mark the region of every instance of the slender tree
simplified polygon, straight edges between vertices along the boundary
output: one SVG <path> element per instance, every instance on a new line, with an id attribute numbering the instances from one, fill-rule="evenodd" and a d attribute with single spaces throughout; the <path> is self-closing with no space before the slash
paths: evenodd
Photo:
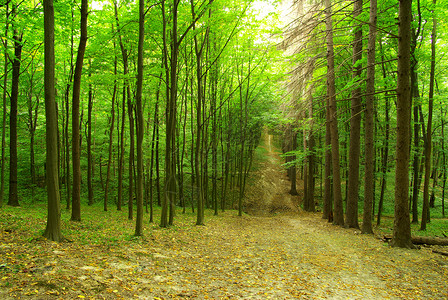
<path id="1" fill-rule="evenodd" d="M 106 179 L 104 199 L 104 211 L 108 211 L 107 210 L 109 187 L 111 168 L 113 156 L 113 134 L 115 119 L 115 103 L 117 92 L 117 80 L 118 79 L 114 78 L 114 85 L 112 97 L 111 114 L 110 124 L 109 131 L 109 136 L 108 155 L 107 168 Z M 117 57 L 118 56 L 114 55 L 114 74 L 116 78 L 117 72 Z M 116 45 L 114 41 L 114 50 Z"/>
<path id="2" fill-rule="evenodd" d="M 44 72 L 45 98 L 46 126 L 46 162 L 47 166 L 46 171 L 47 196 L 48 206 L 47 224 L 44 235 L 47 239 L 59 242 L 61 238 L 60 202 L 57 145 L 57 120 L 55 94 L 55 64 L 54 41 L 54 13 L 53 0 L 43 0 L 44 14 L 44 28 L 45 58 Z"/>
<path id="3" fill-rule="evenodd" d="M 18 191 L 17 182 L 18 179 L 17 174 L 17 165 L 18 161 L 17 150 L 17 123 L 19 87 L 19 82 L 21 62 L 21 57 L 23 44 L 22 43 L 22 34 L 18 33 L 17 29 L 14 29 L 13 39 L 14 43 L 14 56 L 12 64 L 12 80 L 11 85 L 10 108 L 10 167 L 9 190 L 9 194 L 8 205 L 13 206 L 19 206 L 17 191 Z"/>
<path id="4" fill-rule="evenodd" d="M 431 165 L 432 143 L 432 129 L 433 107 L 433 103 L 435 80 L 435 66 L 436 52 L 437 30 L 437 22 L 435 12 L 435 6 L 433 10 L 433 25 L 432 29 L 431 52 L 430 82 L 429 89 L 428 116 L 428 120 L 426 133 L 425 154 L 425 174 L 424 181 L 423 204 L 421 226 L 420 230 L 426 230 L 426 224 L 429 220 L 429 182 L 431 175 Z M 436 0 L 433 0 L 433 5 L 436 6 Z"/>
<path id="5" fill-rule="evenodd" d="M 361 110 L 362 106 L 361 89 L 358 82 L 358 86 L 352 91 L 351 104 L 350 133 L 349 163 L 348 174 L 347 206 L 345 226 L 353 228 L 359 228 L 358 219 L 359 182 L 360 148 L 361 120 Z M 354 32 L 353 51 L 353 78 L 359 82 L 362 68 L 361 62 L 362 56 L 362 26 L 360 22 L 356 27 Z M 354 0 L 353 17 L 356 21 L 359 18 L 362 11 L 362 0 Z"/>
<path id="6" fill-rule="evenodd" d="M 93 205 L 94 199 L 93 200 L 94 195 L 93 188 L 93 168 L 94 168 L 93 164 L 92 143 L 92 121 L 93 99 L 93 91 L 92 84 L 89 80 L 88 103 L 88 111 L 87 132 L 87 156 L 88 162 L 87 175 L 88 197 L 88 205 Z M 89 74 L 88 74 L 90 81 L 92 76 L 91 71 L 91 59 L 89 59 Z"/>
<path id="7" fill-rule="evenodd" d="M 82 0 L 81 5 L 81 24 L 80 22 L 81 32 L 75 68 L 73 85 L 72 106 L 72 154 L 73 176 L 72 201 L 72 210 L 71 221 L 81 221 L 81 177 L 80 154 L 80 102 L 81 80 L 84 56 L 87 42 L 87 27 L 88 5 L 88 0 Z"/>
<path id="8" fill-rule="evenodd" d="M 145 20 L 144 9 L 144 0 L 139 0 L 139 19 L 138 50 L 137 73 L 137 92 L 136 96 L 137 132 L 137 199 L 136 203 L 137 209 L 135 233 L 136 236 L 141 236 L 143 233 L 143 147 L 144 125 L 143 116 L 142 97 L 143 75 L 143 56 L 144 34 L 144 24 Z"/>
<path id="9" fill-rule="evenodd" d="M 333 175 L 333 191 L 334 211 L 333 220 L 334 224 L 344 226 L 343 204 L 342 200 L 339 153 L 339 140 L 337 120 L 336 94 L 334 60 L 333 28 L 332 21 L 331 4 L 330 0 L 325 0 L 326 29 L 327 35 L 326 34 L 327 48 L 327 84 L 329 103 L 330 120 L 331 140 L 332 161 Z"/>
<path id="10" fill-rule="evenodd" d="M 374 112 L 375 90 L 375 53 L 376 35 L 377 13 L 377 0 L 370 0 L 370 7 L 369 34 L 368 43 L 367 66 L 366 101 L 365 118 L 365 157 L 364 204 L 362 230 L 363 233 L 371 234 L 373 233 L 372 222 L 372 214 L 374 198 L 374 182 L 375 178 L 374 173 Z"/>
<path id="11" fill-rule="evenodd" d="M 5 176 L 6 154 L 6 130 L 7 108 L 7 94 L 8 72 L 8 65 L 9 61 L 8 50 L 8 43 L 9 21 L 9 14 L 10 16 L 9 7 L 9 2 L 6 2 L 5 5 L 6 12 L 5 13 L 6 17 L 5 24 L 5 39 L 2 40 L 4 48 L 4 72 L 3 79 L 2 112 L 2 122 L 1 155 L 0 188 L 0 207 L 3 205 L 5 180 Z"/>
<path id="12" fill-rule="evenodd" d="M 327 94 L 325 98 L 325 118 L 326 116 L 325 123 L 325 181 L 324 196 L 323 219 L 327 219 L 329 222 L 333 222 L 333 216 L 332 193 L 332 180 L 331 178 L 332 174 L 331 170 L 332 166 L 332 162 L 331 160 L 332 156 L 331 143 L 331 132 L 330 123 L 331 117 L 329 107 L 329 91 L 327 88 Z"/>

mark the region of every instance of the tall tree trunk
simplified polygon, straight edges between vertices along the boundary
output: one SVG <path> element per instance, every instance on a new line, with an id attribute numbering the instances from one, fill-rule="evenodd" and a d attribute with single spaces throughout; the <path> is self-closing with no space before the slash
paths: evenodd
<path id="1" fill-rule="evenodd" d="M 418 62 L 415 54 L 415 50 L 417 46 L 417 38 L 420 32 L 421 26 L 421 16 L 418 19 L 418 27 L 411 31 L 411 70 L 410 78 L 411 82 L 411 98 L 414 106 L 413 111 L 414 125 L 414 129 L 413 172 L 413 176 L 412 183 L 413 181 L 412 196 L 412 223 L 418 223 L 418 198 L 421 181 L 421 175 L 419 171 L 420 161 L 421 156 L 419 144 L 420 140 L 420 136 L 419 132 L 420 128 L 419 119 L 419 108 L 421 106 L 418 82 L 418 75 L 417 71 L 418 67 Z"/>
<path id="2" fill-rule="evenodd" d="M 161 1 L 163 33 L 162 35 L 163 39 L 163 59 L 165 70 L 165 82 L 166 104 L 165 112 L 166 122 L 165 152 L 165 177 L 164 194 L 161 200 L 161 206 L 160 227 L 164 228 L 168 227 L 168 207 L 171 197 L 170 192 L 172 192 L 171 187 L 174 186 L 170 182 L 172 174 L 171 165 L 171 138 L 173 123 L 173 116 L 172 116 L 174 108 L 172 102 L 170 90 L 170 74 L 169 68 L 173 66 L 169 62 L 168 43 L 167 38 L 167 20 L 165 4 L 165 0 Z M 173 30 L 176 34 L 172 38 L 177 40 L 177 15 L 178 1 L 174 0 L 173 7 Z M 172 41 L 172 46 L 175 46 L 174 41 Z M 178 57 L 172 57 L 171 60 L 173 60 Z M 173 83 L 171 85 L 174 89 Z"/>
<path id="3" fill-rule="evenodd" d="M 122 55 L 123 65 L 123 73 L 125 78 L 124 81 L 122 94 L 123 98 L 122 105 L 122 117 L 121 121 L 120 142 L 120 156 L 119 160 L 118 181 L 118 189 L 117 210 L 121 212 L 123 200 L 123 183 L 124 161 L 124 130 L 125 126 L 126 114 L 126 103 L 128 103 L 128 110 L 131 110 L 129 103 L 131 103 L 130 96 L 129 82 L 127 77 L 128 71 L 128 52 L 124 45 L 122 38 L 118 15 L 118 5 L 116 0 L 114 2 L 114 10 L 119 41 L 119 43 Z M 132 168 L 131 166 L 129 171 L 130 179 L 130 184 L 132 181 Z M 132 111 L 128 111 L 128 117 L 132 119 Z M 132 185 L 128 188 L 130 189 L 129 193 L 132 194 Z M 133 121 L 130 124 L 130 132 L 133 125 Z M 129 162 L 131 159 L 129 157 Z M 129 218 L 129 212 L 128 215 Z"/>
<path id="4" fill-rule="evenodd" d="M 133 118 L 134 112 L 134 105 L 132 102 L 129 84 L 127 87 L 127 97 L 128 111 L 129 125 L 130 145 L 129 149 L 128 172 L 128 177 L 129 182 L 128 187 L 128 219 L 131 220 L 133 219 L 133 211 L 134 189 L 134 161 L 135 147 L 135 143 L 134 116 Z"/>
<path id="5" fill-rule="evenodd" d="M 144 23 L 145 19 L 144 10 L 144 0 L 139 0 L 139 30 L 137 72 L 137 92 L 136 97 L 137 141 L 137 178 L 136 182 L 137 186 L 137 195 L 136 203 L 137 209 L 135 233 L 136 236 L 141 236 L 143 233 L 143 147 L 144 125 L 143 116 L 142 97 L 143 75 L 143 56 L 144 34 Z"/>
<path id="6" fill-rule="evenodd" d="M 70 95 L 71 83 L 73 79 L 73 69 L 74 35 L 74 13 L 72 8 L 71 13 L 71 19 L 72 23 L 71 30 L 71 36 L 70 59 L 70 64 L 69 77 L 68 77 L 64 96 L 65 100 L 65 117 L 66 119 L 64 131 L 65 141 L 65 178 L 66 200 L 66 209 L 69 210 L 71 202 L 71 185 L 70 162 L 70 153 L 69 130 L 70 108 Z"/>
<path id="7" fill-rule="evenodd" d="M 82 0 L 81 7 L 81 33 L 75 69 L 74 76 L 73 87 L 72 110 L 72 153 L 73 175 L 72 202 L 72 212 L 71 221 L 81 221 L 81 201 L 80 197 L 81 187 L 80 145 L 80 97 L 81 79 L 84 55 L 87 41 L 87 27 L 88 5 L 88 0 Z"/>
<path id="8" fill-rule="evenodd" d="M 152 137 L 151 148 L 151 159 L 150 166 L 149 185 L 150 208 L 150 223 L 153 223 L 153 177 L 154 161 L 156 137 L 156 129 L 158 126 L 158 95 L 156 98 L 157 100 L 155 105 L 154 120 Z"/>
<path id="9" fill-rule="evenodd" d="M 331 0 L 325 0 L 326 29 L 327 33 L 326 37 L 327 43 L 327 84 L 329 101 L 330 115 L 331 142 L 333 175 L 333 189 L 334 209 L 333 224 L 344 226 L 343 204 L 342 199 L 340 172 L 339 153 L 339 140 L 337 120 L 337 109 L 336 102 L 335 81 L 334 57 L 333 40 L 333 29 L 332 25 Z"/>
<path id="10" fill-rule="evenodd" d="M 444 115 L 442 118 L 442 124 L 441 128 L 442 142 L 441 140 L 442 146 L 441 144 L 442 152 L 442 156 L 443 174 L 442 193 L 442 215 L 445 219 L 445 190 L 447 178 L 447 169 L 446 160 L 445 145 L 445 141 L 444 128 L 446 123 L 445 122 L 446 114 L 443 113 L 443 108 L 442 110 L 442 115 Z"/>
<path id="11" fill-rule="evenodd" d="M 88 112 L 87 131 L 88 129 L 87 138 L 87 147 L 88 169 L 87 175 L 88 195 L 88 205 L 93 205 L 94 200 L 93 197 L 93 170 L 92 147 L 92 120 L 93 98 L 93 92 L 91 83 L 89 83 L 88 102 Z M 89 60 L 89 69 L 91 68 L 91 60 Z M 89 74 L 89 78 L 91 78 L 91 70 L 89 70 Z"/>
<path id="12" fill-rule="evenodd" d="M 428 120 L 426 133 L 425 154 L 425 172 L 424 183 L 423 202 L 422 217 L 420 230 L 426 230 L 426 225 L 429 220 L 429 182 L 431 175 L 431 165 L 432 143 L 432 126 L 433 104 L 435 77 L 436 42 L 437 38 L 437 23 L 435 7 L 432 12 L 433 16 L 432 41 L 431 39 L 431 56 L 430 79 L 429 93 L 428 112 Z M 433 0 L 433 5 L 436 6 L 436 0 Z"/>
<path id="13" fill-rule="evenodd" d="M 397 97 L 397 132 L 396 155 L 395 184 L 395 205 L 393 237 L 391 243 L 392 246 L 407 248 L 412 248 L 414 247 L 411 241 L 411 232 L 408 202 L 409 186 L 409 178 L 410 122 L 410 108 L 411 104 L 409 74 L 410 76 L 410 43 L 411 39 L 410 34 L 410 26 L 412 18 L 412 0 L 401 0 L 399 5 L 398 60 Z"/>
<path id="14" fill-rule="evenodd" d="M 160 143 L 159 118 L 159 113 L 157 113 L 157 118 L 155 122 L 156 128 L 156 137 L 155 154 L 155 158 L 156 178 L 156 184 L 157 202 L 158 206 L 161 206 L 161 200 L 162 196 L 161 196 L 160 175 L 160 158 L 159 160 L 160 154 L 160 146 L 159 148 Z M 158 107 L 155 108 L 158 110 Z"/>
<path id="15" fill-rule="evenodd" d="M 9 14 L 10 16 L 9 7 L 9 2 L 6 2 L 6 9 L 5 32 L 5 39 L 3 40 L 4 50 L 4 74 L 3 87 L 2 118 L 2 123 L 1 156 L 0 186 L 0 208 L 3 204 L 4 194 L 5 173 L 6 157 L 6 130 L 7 108 L 7 94 L 8 72 L 8 64 L 9 60 L 8 51 L 8 42 L 9 20 Z"/>
<path id="16" fill-rule="evenodd" d="M 316 211 L 315 210 L 315 202 L 314 198 L 315 184 L 315 156 L 313 152 L 314 152 L 315 140 L 314 135 L 312 131 L 312 126 L 309 132 L 308 143 L 308 149 L 309 153 L 308 158 L 308 167 L 307 178 L 308 176 L 307 185 L 307 206 L 306 210 L 312 212 Z"/>
<path id="17" fill-rule="evenodd" d="M 11 85 L 10 108 L 10 178 L 8 206 L 19 206 L 17 191 L 17 165 L 18 161 L 17 150 L 17 112 L 19 88 L 19 82 L 21 61 L 22 43 L 22 34 L 19 35 L 15 28 L 13 37 L 14 45 L 14 58 L 12 66 L 12 81 Z"/>
<path id="18" fill-rule="evenodd" d="M 59 186 L 58 166 L 57 143 L 57 119 L 55 95 L 55 66 L 54 43 L 54 13 L 53 0 L 44 0 L 43 4 L 44 8 L 44 25 L 45 35 L 44 39 L 45 45 L 45 62 L 44 71 L 45 99 L 46 123 L 46 162 L 47 166 L 46 173 L 47 195 L 48 207 L 47 223 L 45 231 L 43 235 L 48 239 L 57 242 L 61 241 L 60 199 Z"/>
<path id="19" fill-rule="evenodd" d="M 123 183 L 124 161 L 124 140 L 126 113 L 126 87 L 124 84 L 122 91 L 121 115 L 121 130 L 119 131 L 120 139 L 120 143 L 119 141 L 120 147 L 119 161 L 118 170 L 118 181 L 117 202 L 117 210 L 120 211 L 122 210 L 123 196 Z"/>
<path id="20" fill-rule="evenodd" d="M 375 179 L 374 172 L 374 163 L 375 159 L 374 152 L 374 126 L 375 76 L 375 55 L 376 35 L 377 13 L 377 0 L 370 0 L 370 7 L 369 34 L 368 44 L 367 65 L 366 101 L 365 118 L 365 172 L 364 203 L 362 232 L 368 234 L 373 234 L 372 219 L 372 212 L 374 203 L 374 183 Z"/>
<path id="21" fill-rule="evenodd" d="M 216 61 L 211 68 L 211 73 L 210 77 L 211 85 L 211 118 L 212 125 L 211 136 L 212 158 L 212 199 L 214 211 L 214 215 L 218 215 L 219 208 L 218 197 L 218 188 L 217 184 L 218 170 L 218 138 L 219 130 L 218 132 L 217 109 L 217 103 L 218 74 L 218 64 Z M 210 33 L 212 42 L 212 54 L 217 52 L 215 37 L 215 33 Z M 210 19 L 212 13 L 210 9 L 209 17 Z"/>
<path id="22" fill-rule="evenodd" d="M 418 121 L 419 116 L 418 113 L 419 108 L 418 108 L 420 104 L 414 104 L 413 114 L 414 118 L 414 146 L 413 169 L 413 176 L 412 183 L 413 181 L 412 198 L 411 197 L 412 205 L 412 223 L 417 224 L 418 222 L 418 198 L 420 187 L 421 182 L 419 172 L 420 163 L 419 142 L 420 138 L 419 131 L 420 125 Z M 411 73 L 411 83 L 412 89 L 418 93 L 417 74 L 414 69 Z M 414 96 L 413 99 L 418 99 L 418 96 Z"/>
<path id="23" fill-rule="evenodd" d="M 248 102 L 250 83 L 250 77 L 247 78 L 247 84 L 246 91 L 243 92 L 243 69 L 245 65 L 242 61 L 241 66 L 241 76 L 237 69 L 239 83 L 240 109 L 239 121 L 241 136 L 240 134 L 241 143 L 240 154 L 240 158 L 238 172 L 239 197 L 238 198 L 238 216 L 242 216 L 242 214 L 244 191 L 243 181 L 244 177 L 244 154 L 246 150 L 246 146 L 247 120 L 248 112 L 247 114 L 248 106 Z M 248 68 L 248 76 L 250 76 L 250 69 L 251 67 L 249 59 Z"/>
<path id="24" fill-rule="evenodd" d="M 313 131 L 313 101 L 310 93 L 309 98 L 310 98 L 309 103 L 309 113 L 308 117 L 310 120 L 309 125 L 308 143 L 308 151 L 309 153 L 307 159 L 308 163 L 308 167 L 307 191 L 307 200 L 304 202 L 308 205 L 305 208 L 306 211 L 315 212 L 315 202 L 314 198 L 315 184 L 315 156 L 314 151 L 315 143 L 315 139 Z"/>
<path id="25" fill-rule="evenodd" d="M 167 99 L 166 112 L 166 132 L 165 155 L 165 179 L 164 196 L 162 202 L 162 209 L 160 227 L 166 227 L 169 225 L 168 214 L 168 208 L 170 213 L 170 221 L 172 221 L 174 217 L 174 208 L 176 185 L 176 174 L 174 150 L 175 145 L 176 123 L 177 82 L 177 75 L 178 53 L 179 47 L 177 21 L 179 1 L 178 0 L 174 0 L 172 8 L 171 57 L 169 68 L 166 68 Z M 164 34 L 164 53 L 166 62 L 168 65 L 168 53 L 166 39 L 165 1 L 162 1 L 162 3 Z"/>
<path id="26" fill-rule="evenodd" d="M 195 169 L 195 173 L 197 189 L 197 214 L 196 225 L 204 225 L 204 203 L 203 172 L 201 172 L 201 168 L 203 161 L 203 149 L 202 145 L 203 135 L 203 115 L 202 111 L 203 107 L 203 95 L 202 68 L 202 61 L 205 42 L 204 40 L 201 46 L 198 43 L 197 35 L 194 36 L 194 43 L 196 59 L 196 69 L 197 91 L 196 118 L 197 123 L 196 126 Z M 191 6 L 192 18 L 196 17 L 194 9 L 194 1 L 190 1 Z M 193 30 L 195 30 L 195 25 L 193 25 Z"/>
<path id="27" fill-rule="evenodd" d="M 290 189 L 289 193 L 294 196 L 298 195 L 297 188 L 297 169 L 296 164 L 293 164 L 290 168 L 290 185 Z M 297 149 L 297 132 L 296 130 L 292 130 L 291 135 L 291 151 L 296 151 Z M 291 161 L 297 160 L 296 159 L 296 155 L 291 156 Z"/>
<path id="28" fill-rule="evenodd" d="M 329 91 L 327 88 L 327 95 L 325 98 L 325 103 L 326 109 L 325 113 L 326 117 L 325 127 L 326 125 L 325 134 L 325 179 L 324 198 L 323 215 L 323 219 L 327 219 L 329 222 L 333 222 L 333 217 L 332 194 L 332 163 L 331 159 L 332 155 L 331 144 L 331 127 L 330 129 L 331 116 L 329 106 Z"/>
<path id="29" fill-rule="evenodd" d="M 383 208 L 384 196 L 386 188 L 387 180 L 388 165 L 389 151 L 390 123 L 389 113 L 390 107 L 389 99 L 389 95 L 390 94 L 386 93 L 385 98 L 385 135 L 382 162 L 381 171 L 382 175 L 380 197 L 378 205 L 377 225 L 380 225 L 381 221 L 381 216 Z M 384 57 L 382 54 L 382 64 L 381 62 L 382 70 L 382 75 L 385 82 L 387 77 Z M 382 45 L 383 44 L 379 43 L 381 53 L 384 53 L 382 49 Z M 387 85 L 385 85 L 385 89 L 388 90 Z"/>
<path id="30" fill-rule="evenodd" d="M 349 166 L 348 173 L 347 207 L 345 225 L 351 228 L 359 228 L 358 217 L 359 185 L 360 135 L 361 131 L 361 113 L 362 109 L 361 88 L 359 85 L 352 91 L 351 106 L 350 131 Z M 356 81 L 360 80 L 362 67 L 361 63 L 362 55 L 362 28 L 361 24 L 358 24 L 354 32 L 353 51 L 353 77 Z M 354 20 L 357 20 L 362 11 L 362 0 L 353 0 L 354 4 L 353 16 Z"/>
<path id="31" fill-rule="evenodd" d="M 107 166 L 106 179 L 105 187 L 104 202 L 104 211 L 107 211 L 108 199 L 109 188 L 112 159 L 113 149 L 113 135 L 115 119 L 115 102 L 117 91 L 117 78 L 116 80 L 117 72 L 117 57 L 115 54 L 114 59 L 114 77 L 115 75 L 113 93 L 112 95 L 111 116 L 109 131 L 109 135 L 108 156 Z M 114 43 L 114 49 L 116 44 Z"/>
<path id="32" fill-rule="evenodd" d="M 30 137 L 30 167 L 31 183 L 36 185 L 37 178 L 35 164 L 35 134 L 36 130 L 38 113 L 39 105 L 39 97 L 40 96 L 36 95 L 36 102 L 37 103 L 33 104 L 33 93 L 34 77 L 35 71 L 33 70 L 31 74 L 29 85 L 28 97 L 27 101 L 28 111 L 28 126 Z M 34 68 L 34 62 L 32 62 L 31 68 L 35 69 Z"/>

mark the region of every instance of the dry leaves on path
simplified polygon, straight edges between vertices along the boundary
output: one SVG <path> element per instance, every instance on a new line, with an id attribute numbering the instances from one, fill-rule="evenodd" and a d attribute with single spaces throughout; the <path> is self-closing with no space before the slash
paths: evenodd
<path id="1" fill-rule="evenodd" d="M 431 253 L 429 249 L 409 250 L 390 248 L 377 239 L 331 225 L 320 219 L 318 214 L 305 214 L 270 217 L 234 216 L 234 212 L 228 212 L 216 218 L 210 218 L 206 226 L 192 226 L 194 215 L 182 216 L 182 224 L 168 230 L 155 227 L 148 229 L 144 239 L 126 240 L 111 245 L 67 243 L 58 244 L 41 240 L 23 240 L 13 232 L 2 232 L 0 270 L 1 278 L 0 299 L 13 299 L 26 296 L 33 298 L 56 299 L 92 298 L 99 299 L 139 298 L 146 299 L 186 299 L 190 298 L 207 299 L 265 299 L 269 297 L 273 299 L 349 299 L 440 299 L 448 297 L 448 261 L 446 257 Z"/>

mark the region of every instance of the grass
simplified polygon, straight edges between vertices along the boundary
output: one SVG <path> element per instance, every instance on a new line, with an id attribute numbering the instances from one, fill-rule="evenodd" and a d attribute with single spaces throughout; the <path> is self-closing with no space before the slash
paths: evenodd
<path id="1" fill-rule="evenodd" d="M 378 210 L 378 203 L 380 198 L 381 186 L 379 179 L 376 183 L 375 200 L 375 215 L 373 223 L 377 231 L 381 234 L 392 234 L 393 229 L 394 203 L 394 174 L 389 171 L 387 178 L 387 183 L 384 196 L 381 222 L 380 226 L 376 226 Z M 443 217 L 442 210 L 441 196 L 442 192 L 440 188 L 436 188 L 435 192 L 436 200 L 434 208 L 430 208 L 431 222 L 427 224 L 427 228 L 426 231 L 420 231 L 420 223 L 416 224 L 411 224 L 411 229 L 412 235 L 419 236 L 440 236 L 448 235 L 448 199 L 445 200 L 445 217 Z M 364 187 L 362 182 L 360 186 L 358 208 L 359 206 L 359 222 L 361 223 L 362 219 L 364 200 Z M 418 207 L 418 211 L 419 223 L 421 219 L 423 201 L 423 184 L 419 194 Z M 321 182 L 317 179 L 315 194 L 319 194 L 317 198 L 319 201 L 319 205 L 322 206 L 322 200 L 320 196 L 320 187 Z M 343 197 L 345 197 L 345 182 L 343 182 Z M 432 191 L 432 183 L 431 185 L 430 191 Z M 412 214 L 410 217 L 412 222 Z"/>
<path id="2" fill-rule="evenodd" d="M 127 207 L 123 207 L 123 211 L 118 211 L 112 206 L 106 213 L 101 203 L 97 203 L 92 206 L 83 205 L 81 211 L 82 222 L 75 222 L 70 220 L 71 215 L 71 211 L 63 209 L 61 211 L 61 228 L 63 236 L 69 240 L 84 245 L 106 245 L 113 246 L 122 242 L 139 241 L 134 235 L 135 225 L 135 212 L 133 221 L 128 219 L 128 215 Z M 17 207 L 3 206 L 0 210 L 0 226 L 5 234 L 13 232 L 17 234 L 20 242 L 31 242 L 36 239 L 40 239 L 44 231 L 46 224 L 46 204 L 40 203 L 22 203 L 22 206 Z M 177 208 L 174 224 L 168 229 L 174 232 L 185 227 L 194 227 L 196 215 L 188 210 L 184 215 L 181 208 Z M 149 214 L 144 213 L 144 230 L 145 238 L 150 238 L 151 234 L 154 230 L 163 232 L 165 229 L 159 227 L 160 214 L 161 209 L 155 205 L 154 210 L 154 217 L 155 223 L 149 223 Z M 219 218 L 219 216 L 213 216 L 213 210 L 205 210 L 206 221 L 211 218 Z"/>

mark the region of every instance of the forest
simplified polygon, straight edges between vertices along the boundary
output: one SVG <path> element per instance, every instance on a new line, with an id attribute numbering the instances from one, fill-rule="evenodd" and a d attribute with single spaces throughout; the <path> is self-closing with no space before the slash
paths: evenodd
<path id="1" fill-rule="evenodd" d="M 448 3 L 440 0 L 363 1 L 195 0 L 1 0 L 0 7 L 2 50 L 1 104 L 0 221 L 2 229 L 0 271 L 2 279 L 0 296 L 39 295 L 39 287 L 49 296 L 89 298 L 96 288 L 107 297 L 130 297 L 144 290 L 155 299 L 204 297 L 198 291 L 206 289 L 212 298 L 262 296 L 301 298 L 311 294 L 298 287 L 318 283 L 289 276 L 298 267 L 283 257 L 301 256 L 303 246 L 291 247 L 304 238 L 298 231 L 283 241 L 284 229 L 306 231 L 315 225 L 321 236 L 305 238 L 308 244 L 334 239 L 347 252 L 346 238 L 358 244 L 369 244 L 370 252 L 385 257 L 390 255 L 405 265 L 400 253 L 413 256 L 408 275 L 413 278 L 426 258 L 434 254 L 439 265 L 430 265 L 435 274 L 432 283 L 405 291 L 398 280 L 379 287 L 383 296 L 405 297 L 424 291 L 435 297 L 448 296 L 447 288 L 436 284 L 447 274 L 448 221 L 446 217 L 445 196 L 448 167 L 445 131 L 447 116 L 447 59 L 444 54 Z M 266 258 L 281 266 L 286 286 L 256 288 L 239 277 L 228 277 L 240 288 L 223 290 L 200 286 L 199 278 L 189 278 L 183 286 L 173 284 L 189 271 L 172 266 L 192 263 L 195 257 L 212 257 L 208 262 L 194 260 L 198 271 L 213 282 L 209 263 L 241 275 L 245 267 L 229 270 L 215 252 L 228 251 L 228 257 L 241 257 L 235 264 L 255 266 L 254 253 L 245 255 L 245 244 L 271 248 L 260 240 L 287 245 L 285 253 Z M 89 258 L 98 255 L 95 247 L 104 247 L 117 262 L 126 255 L 128 263 L 114 266 L 124 277 L 129 268 L 144 275 L 147 270 L 161 266 L 173 274 L 172 278 L 153 270 L 158 286 L 124 285 L 91 274 L 108 269 L 98 262 L 106 256 L 79 267 L 79 278 L 93 280 L 88 286 L 71 286 L 56 266 L 83 264 L 62 258 L 70 251 Z M 355 273 L 342 276 L 347 293 L 332 279 L 326 278 L 335 294 L 316 287 L 313 295 L 352 297 L 357 285 Z M 212 244 L 198 237 L 227 240 L 233 238 L 234 247 Z M 394 252 L 420 248 L 420 244 L 439 245 L 430 252 Z M 42 246 L 47 256 L 56 255 L 58 263 L 39 261 Z M 40 274 L 26 284 L 18 278 L 21 273 Z M 376 247 L 378 237 L 393 247 L 385 250 Z M 44 278 L 56 272 L 59 278 L 54 284 Z M 249 273 L 249 277 L 260 286 L 264 280 Z M 383 278 L 373 264 L 365 268 Z M 329 272 L 329 266 L 322 270 L 310 269 L 306 272 Z M 399 271 L 384 263 L 392 275 Z M 379 283 L 363 283 L 366 290 Z M 201 253 L 194 244 L 209 250 Z M 267 278 L 275 282 L 274 270 Z M 318 260 L 332 261 L 324 254 Z"/>

